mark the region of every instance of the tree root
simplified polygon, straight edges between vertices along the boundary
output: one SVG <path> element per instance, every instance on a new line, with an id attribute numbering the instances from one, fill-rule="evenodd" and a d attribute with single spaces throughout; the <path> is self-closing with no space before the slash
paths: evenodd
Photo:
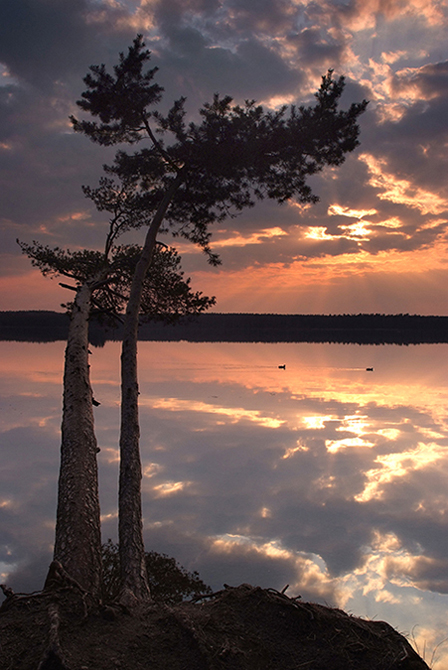
<path id="1" fill-rule="evenodd" d="M 88 609 L 86 600 L 87 596 L 91 594 L 82 587 L 64 568 L 59 561 L 53 560 L 50 566 L 44 585 L 44 592 L 52 591 L 56 592 L 62 589 L 67 589 L 77 591 L 80 593 L 82 601 L 84 614 L 84 618 L 87 618 L 88 614 Z"/>
<path id="2" fill-rule="evenodd" d="M 26 604 L 38 600 L 42 603 L 44 610 L 48 612 L 49 626 L 45 650 L 35 670 L 69 670 L 61 646 L 59 633 L 61 620 L 60 613 L 60 598 L 70 592 L 77 595 L 82 607 L 82 620 L 87 619 L 89 612 L 87 598 L 93 599 L 94 607 L 101 608 L 101 602 L 87 591 L 74 579 L 70 576 L 58 561 L 53 561 L 50 566 L 43 590 L 27 594 L 17 593 L 2 583 L 0 587 L 6 597 L 0 608 L 2 613 L 17 605 Z"/>
<path id="3" fill-rule="evenodd" d="M 64 661 L 59 638 L 59 626 L 60 622 L 59 611 L 59 607 L 57 602 L 51 602 L 48 607 L 48 611 L 50 622 L 47 647 L 39 664 L 37 670 L 70 670 Z"/>

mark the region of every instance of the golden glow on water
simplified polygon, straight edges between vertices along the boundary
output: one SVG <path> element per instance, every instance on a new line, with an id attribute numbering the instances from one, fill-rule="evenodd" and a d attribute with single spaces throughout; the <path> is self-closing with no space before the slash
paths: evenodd
<path id="1" fill-rule="evenodd" d="M 196 545 L 205 565 L 235 566 L 234 580 L 249 581 L 254 570 L 267 587 L 272 575 L 288 575 L 291 595 L 300 594 L 349 609 L 358 615 L 384 618 L 403 630 L 425 620 L 428 640 L 438 640 L 446 618 L 448 560 L 444 558 L 443 541 L 448 521 L 448 380 L 448 345 L 410 347 L 294 344 L 247 344 L 139 342 L 139 354 L 142 490 L 146 529 L 163 541 Z M 47 547 L 53 536 L 60 420 L 63 342 L 48 345 L 3 343 L 1 354 L 3 442 L 7 445 L 0 471 L 3 495 L 0 511 L 17 519 L 14 532 L 20 536 L 44 534 Z M 98 439 L 103 525 L 108 536 L 115 536 L 119 414 L 119 343 L 109 341 L 104 348 L 93 348 L 91 357 L 93 390 L 101 405 L 94 410 Z M 52 507 L 39 517 L 33 513 L 47 485 Z"/>
<path id="2" fill-rule="evenodd" d="M 143 469 L 143 477 L 150 478 L 160 473 L 163 469 L 159 464 L 155 463 L 151 462 L 153 463 L 146 463 L 145 467 Z"/>
<path id="3" fill-rule="evenodd" d="M 246 419 L 267 428 L 277 428 L 283 424 L 283 421 L 275 418 L 263 416 L 257 411 L 246 410 L 242 408 L 234 408 L 217 406 L 197 401 L 190 401 L 171 398 L 163 398 L 151 401 L 143 399 L 143 404 L 147 403 L 156 409 L 162 409 L 170 411 L 197 412 L 211 414 L 216 414 L 228 417 L 231 423 L 236 423 L 242 420 Z"/>
<path id="4" fill-rule="evenodd" d="M 324 429 L 326 421 L 332 421 L 338 418 L 335 416 L 330 415 L 326 416 L 305 416 L 302 420 L 305 426 L 310 429 Z"/>
<path id="5" fill-rule="evenodd" d="M 381 428 L 377 431 L 378 435 L 379 435 L 383 436 L 392 441 L 398 438 L 401 432 L 397 429 L 391 428 L 387 428 L 383 429 Z"/>
<path id="6" fill-rule="evenodd" d="M 448 392 L 441 370 L 428 365 L 426 356 L 420 361 L 414 357 L 411 364 L 408 355 L 400 355 L 407 350 L 399 347 L 348 347 L 344 345 L 318 345 L 294 344 L 263 345 L 230 344 L 225 346 L 208 343 L 200 344 L 172 343 L 169 356 L 163 353 L 167 345 L 162 343 L 139 343 L 143 404 L 157 402 L 182 404 L 186 399 L 153 400 L 145 391 L 146 378 L 152 383 L 175 378 L 181 381 L 215 384 L 218 398 L 212 402 L 193 406 L 196 411 L 227 412 L 229 408 L 220 406 L 220 388 L 233 384 L 254 392 L 273 394 L 288 393 L 292 399 L 300 400 L 304 395 L 314 394 L 323 400 L 335 399 L 339 402 L 360 402 L 364 405 L 371 402 L 395 406 L 409 404 L 432 408 L 436 413 L 448 400 Z M 326 422 L 342 418 L 336 414 L 307 414 L 300 418 L 308 428 L 322 428 Z M 367 417 L 366 413 L 350 412 L 343 420 L 342 429 L 365 429 Z M 386 354 L 385 362 L 375 366 L 375 360 L 380 351 Z M 424 353 L 430 350 L 416 347 L 409 352 Z M 447 349 L 447 345 L 434 345 L 441 351 Z M 286 370 L 277 369 L 280 364 L 286 364 Z M 258 410 L 248 412 L 252 416 L 257 416 Z M 374 372 L 365 372 L 373 364 Z M 330 360 L 326 351 L 334 352 Z M 205 400 L 194 400 L 201 403 Z"/>
<path id="7" fill-rule="evenodd" d="M 282 457 L 283 459 L 287 459 L 293 456 L 297 453 L 303 451 L 309 451 L 309 447 L 303 444 L 299 441 L 298 442 L 296 447 L 292 447 L 286 450 L 286 451 Z"/>
<path id="8" fill-rule="evenodd" d="M 106 448 L 102 448 L 102 458 L 105 458 L 109 464 L 115 463 L 119 463 L 120 459 L 120 456 L 119 449 L 115 449 L 110 447 Z"/>
<path id="9" fill-rule="evenodd" d="M 367 483 L 363 492 L 355 496 L 355 499 L 360 502 L 366 502 L 373 499 L 382 499 L 384 492 L 383 487 L 398 478 L 404 477 L 408 476 L 410 472 L 426 468 L 430 465 L 442 460 L 446 461 L 448 456 L 448 448 L 435 444 L 420 444 L 414 449 L 398 453 L 394 453 L 379 455 L 375 458 L 375 463 L 379 466 L 365 472 Z"/>
<path id="10" fill-rule="evenodd" d="M 375 446 L 374 442 L 370 442 L 359 437 L 354 437 L 352 438 L 346 438 L 339 440 L 326 440 L 325 443 L 327 450 L 331 453 L 335 453 L 343 449 L 352 448 L 371 448 Z"/>
<path id="11" fill-rule="evenodd" d="M 345 232 L 345 237 L 352 238 L 360 240 L 369 240 L 372 232 L 372 228 L 371 228 L 369 223 L 364 221 L 360 221 L 352 224 L 344 225 L 340 225 L 339 228 Z"/>

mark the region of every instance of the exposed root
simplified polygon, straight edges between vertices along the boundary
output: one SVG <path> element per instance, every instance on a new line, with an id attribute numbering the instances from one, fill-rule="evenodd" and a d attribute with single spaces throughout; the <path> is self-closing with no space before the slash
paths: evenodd
<path id="1" fill-rule="evenodd" d="M 48 638 L 48 645 L 38 666 L 37 670 L 70 670 L 64 661 L 59 638 L 59 630 L 60 620 L 58 602 L 51 602 L 48 607 L 48 611 L 50 622 Z"/>

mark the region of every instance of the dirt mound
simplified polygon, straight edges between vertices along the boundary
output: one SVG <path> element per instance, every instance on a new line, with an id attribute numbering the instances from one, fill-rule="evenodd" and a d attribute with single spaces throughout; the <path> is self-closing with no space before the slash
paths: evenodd
<path id="1" fill-rule="evenodd" d="M 198 601 L 172 606 L 152 605 L 130 613 L 115 607 L 98 608 L 85 597 L 72 590 L 12 596 L 5 601 L 0 609 L 0 670 L 178 670 L 424 670 L 429 668 L 402 636 L 385 622 L 369 621 L 350 616 L 340 610 L 288 598 L 285 594 L 244 584 L 236 588 L 227 587 L 221 591 Z"/>

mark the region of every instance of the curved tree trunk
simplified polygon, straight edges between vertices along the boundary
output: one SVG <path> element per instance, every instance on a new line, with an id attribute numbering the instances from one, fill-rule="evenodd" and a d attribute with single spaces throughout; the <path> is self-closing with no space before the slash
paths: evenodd
<path id="1" fill-rule="evenodd" d="M 141 485 L 142 473 L 139 444 L 140 431 L 139 426 L 138 403 L 137 347 L 140 306 L 144 280 L 150 266 L 156 242 L 156 237 L 172 198 L 182 182 L 182 175 L 179 173 L 166 193 L 148 230 L 141 256 L 134 274 L 125 316 L 121 361 L 121 415 L 120 450 L 119 501 L 118 505 L 119 525 L 119 547 L 121 578 L 120 602 L 129 606 L 150 599 L 150 594 L 146 570 L 143 537 L 143 527 L 141 497 Z"/>
<path id="2" fill-rule="evenodd" d="M 100 513 L 98 490 L 97 443 L 94 431 L 94 422 L 88 358 L 88 322 L 90 311 L 92 290 L 88 284 L 83 284 L 77 292 L 71 318 L 65 356 L 62 434 L 56 530 L 55 536 L 54 559 L 59 561 L 68 573 L 90 592 L 99 597 L 101 588 L 102 576 Z"/>

